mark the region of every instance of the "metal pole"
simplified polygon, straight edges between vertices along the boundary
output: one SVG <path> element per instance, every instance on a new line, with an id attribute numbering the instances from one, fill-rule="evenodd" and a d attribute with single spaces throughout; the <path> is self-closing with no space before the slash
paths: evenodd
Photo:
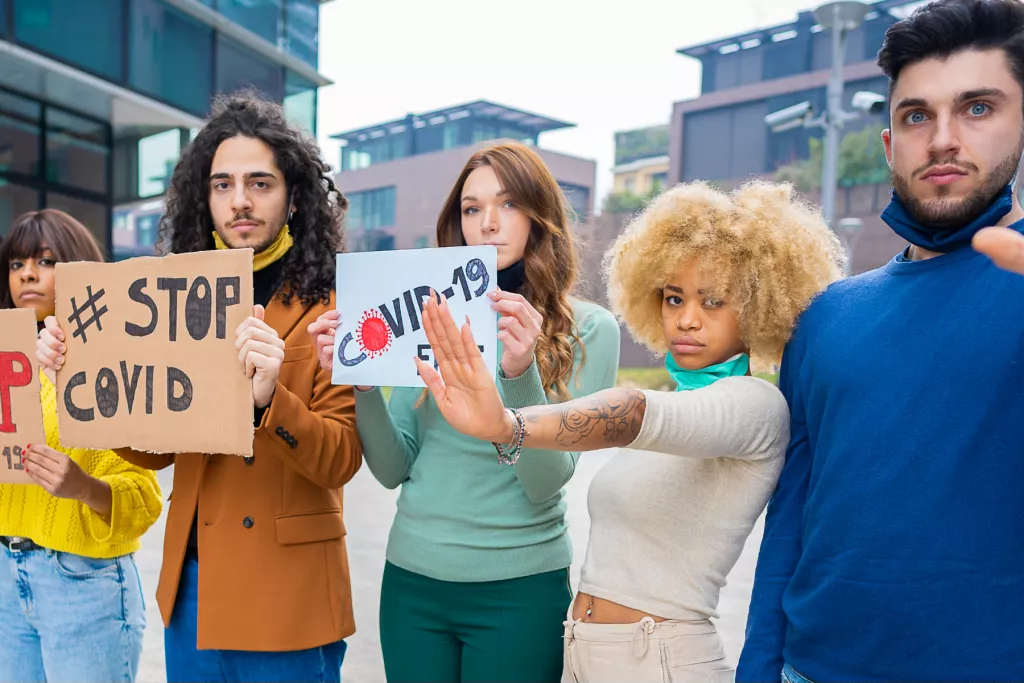
<path id="1" fill-rule="evenodd" d="M 831 30 L 832 58 L 832 69 L 827 88 L 827 105 L 825 119 L 825 142 L 822 177 L 822 209 L 827 222 L 834 228 L 835 222 L 838 163 L 840 136 L 843 88 L 844 49 L 846 34 L 840 15 L 840 8 L 836 6 Z"/>

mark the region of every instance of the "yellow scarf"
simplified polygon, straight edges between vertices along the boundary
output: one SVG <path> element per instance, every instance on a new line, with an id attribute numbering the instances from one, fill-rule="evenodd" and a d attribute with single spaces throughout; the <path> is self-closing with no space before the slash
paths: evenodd
<path id="1" fill-rule="evenodd" d="M 262 251 L 254 255 L 253 266 L 253 271 L 257 272 L 267 267 L 282 258 L 293 245 L 293 240 L 290 235 L 289 226 L 285 224 L 272 244 Z M 220 250 L 230 248 L 221 238 L 217 232 L 213 233 L 216 249 Z"/>

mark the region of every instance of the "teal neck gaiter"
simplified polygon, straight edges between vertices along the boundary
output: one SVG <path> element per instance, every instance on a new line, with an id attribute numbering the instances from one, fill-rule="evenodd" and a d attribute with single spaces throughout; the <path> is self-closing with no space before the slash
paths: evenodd
<path id="1" fill-rule="evenodd" d="M 747 375 L 749 368 L 749 356 L 745 354 L 739 354 L 724 362 L 697 370 L 682 369 L 676 362 L 669 352 L 665 361 L 667 370 L 677 385 L 676 391 L 694 390 L 708 386 L 717 381 L 726 377 Z"/>

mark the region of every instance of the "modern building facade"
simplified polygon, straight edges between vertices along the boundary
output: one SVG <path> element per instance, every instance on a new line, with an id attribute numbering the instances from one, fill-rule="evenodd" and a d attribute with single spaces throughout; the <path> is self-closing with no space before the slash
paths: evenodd
<path id="1" fill-rule="evenodd" d="M 350 252 L 434 247 L 437 216 L 466 161 L 475 149 L 495 139 L 513 139 L 534 146 L 542 132 L 573 126 L 571 124 L 485 101 L 476 102 L 421 114 L 410 114 L 404 118 L 330 136 L 342 142 L 342 165 L 335 182 L 351 203 L 346 218 L 346 247 Z M 538 152 L 559 182 L 578 220 L 586 221 L 592 213 L 596 162 L 538 148 Z"/>
<path id="2" fill-rule="evenodd" d="M 756 176 L 789 179 L 814 202 L 820 198 L 821 150 L 822 129 L 799 127 L 775 133 L 764 122 L 765 115 L 807 101 L 820 113 L 826 105 L 826 87 L 831 67 L 830 37 L 809 12 L 800 12 L 797 21 L 678 50 L 680 54 L 702 61 L 702 94 L 694 99 L 675 103 L 670 126 L 668 182 L 673 183 L 704 179 L 727 189 Z M 906 245 L 878 219 L 887 202 L 891 188 L 879 134 L 888 124 L 888 107 L 878 114 L 868 115 L 846 125 L 840 154 L 837 217 L 861 219 L 863 227 L 856 234 L 839 233 L 847 239 L 853 273 L 880 266 Z M 923 2 L 910 0 L 884 0 L 873 4 L 862 25 L 847 35 L 844 60 L 845 91 L 842 104 L 849 110 L 851 98 L 856 91 L 870 91 L 885 96 L 888 82 L 875 63 L 887 28 Z"/>
<path id="3" fill-rule="evenodd" d="M 642 129 L 617 132 L 615 136 L 615 165 L 612 170 L 614 178 L 613 183 L 613 192 L 643 196 L 659 188 L 666 186 L 670 164 L 669 153 L 669 128 L 666 124 Z"/>
<path id="4" fill-rule="evenodd" d="M 249 87 L 283 104 L 289 119 L 315 134 L 318 87 L 331 83 L 317 71 L 318 26 L 321 0 L 0 0 L 0 235 L 22 212 L 45 207 L 65 209 L 88 225 L 109 255 L 118 258 L 152 252 L 163 196 L 179 154 L 202 125 L 214 95 Z"/>

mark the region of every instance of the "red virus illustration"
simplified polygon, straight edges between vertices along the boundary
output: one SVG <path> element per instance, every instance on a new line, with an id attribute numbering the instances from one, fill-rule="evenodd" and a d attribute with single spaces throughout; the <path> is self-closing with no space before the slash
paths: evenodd
<path id="1" fill-rule="evenodd" d="M 387 352 L 392 344 L 392 333 L 390 328 L 380 312 L 375 309 L 370 309 L 363 313 L 358 324 L 356 334 L 356 340 L 362 350 L 371 360 Z"/>

